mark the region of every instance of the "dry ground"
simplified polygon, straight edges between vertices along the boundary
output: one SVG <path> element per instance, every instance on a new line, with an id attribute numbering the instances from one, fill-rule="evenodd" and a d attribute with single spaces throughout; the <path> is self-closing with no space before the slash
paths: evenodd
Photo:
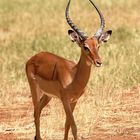
<path id="1" fill-rule="evenodd" d="M 116 103 L 108 103 L 105 105 L 99 107 L 98 105 L 94 104 L 95 99 L 89 99 L 88 101 L 89 105 L 84 106 L 83 102 L 86 98 L 86 94 L 80 101 L 76 108 L 75 113 L 75 117 L 77 121 L 79 139 L 82 140 L 140 140 L 140 123 L 139 125 L 140 117 L 140 87 L 137 86 L 128 91 L 129 90 L 118 93 L 120 97 L 116 97 Z M 8 106 L 1 106 L 0 109 L 0 139 L 5 140 L 29 140 L 33 139 L 34 134 L 33 111 L 33 107 L 31 102 L 31 98 L 26 96 L 25 102 L 21 104 L 16 104 L 12 106 L 6 107 Z M 42 134 L 44 139 L 51 140 L 62 140 L 64 129 L 64 113 L 61 108 L 61 102 L 55 99 L 43 110 L 41 118 L 41 128 Z M 86 112 L 86 116 L 81 109 L 86 109 L 90 110 L 93 114 L 91 117 L 91 113 Z M 82 118 L 76 115 L 82 115 Z M 72 138 L 71 134 L 70 136 L 71 140 Z M 78 112 L 82 112 L 81 114 Z M 86 117 L 89 115 L 90 117 Z"/>

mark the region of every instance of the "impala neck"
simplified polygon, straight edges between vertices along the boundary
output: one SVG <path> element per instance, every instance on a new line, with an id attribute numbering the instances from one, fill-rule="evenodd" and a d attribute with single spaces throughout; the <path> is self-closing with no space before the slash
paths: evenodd
<path id="1" fill-rule="evenodd" d="M 88 61 L 86 56 L 81 50 L 81 54 L 80 59 L 77 65 L 77 69 L 73 83 L 74 89 L 76 91 L 80 91 L 82 92 L 86 86 L 89 79 L 90 74 L 91 70 L 91 65 L 87 64 L 90 63 L 86 61 Z"/>

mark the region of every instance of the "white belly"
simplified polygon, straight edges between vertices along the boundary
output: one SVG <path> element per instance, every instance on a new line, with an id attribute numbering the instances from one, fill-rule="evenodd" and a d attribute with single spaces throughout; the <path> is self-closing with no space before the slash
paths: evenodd
<path id="1" fill-rule="evenodd" d="M 48 93 L 44 91 L 43 93 L 49 97 L 55 98 L 59 98 L 55 95 L 50 93 Z"/>

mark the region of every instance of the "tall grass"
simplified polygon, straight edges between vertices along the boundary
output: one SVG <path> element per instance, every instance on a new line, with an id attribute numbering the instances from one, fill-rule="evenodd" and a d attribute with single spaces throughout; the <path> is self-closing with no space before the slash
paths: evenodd
<path id="1" fill-rule="evenodd" d="M 66 23 L 64 15 L 65 9 L 66 1 L 62 0 L 58 2 L 54 0 L 50 1 L 40 0 L 35 0 L 34 2 L 30 0 L 11 0 L 10 2 L 7 0 L 3 1 L 1 0 L 0 3 L 0 59 L 1 88 L 0 96 L 5 95 L 4 96 L 8 94 L 5 89 L 8 87 L 13 87 L 13 91 L 14 90 L 27 87 L 25 75 L 25 62 L 33 55 L 41 51 L 48 51 L 62 56 L 72 60 L 77 61 L 79 57 L 79 48 L 71 43 L 68 37 L 67 32 L 69 28 Z M 89 86 L 91 89 L 95 89 L 99 86 L 101 89 L 105 86 L 106 87 L 110 83 L 113 90 L 116 90 L 122 88 L 128 88 L 134 85 L 137 85 L 140 81 L 140 69 L 139 71 L 140 63 L 140 53 L 139 49 L 140 45 L 140 41 L 139 37 L 140 31 L 139 27 L 140 25 L 138 10 L 139 10 L 139 1 L 128 1 L 126 4 L 125 1 L 115 1 L 102 2 L 96 1 L 105 15 L 107 29 L 108 28 L 113 30 L 113 34 L 110 41 L 106 44 L 101 47 L 100 52 L 103 59 L 103 67 L 99 69 L 93 68 L 93 75 L 92 73 Z M 75 1 L 72 1 L 71 8 L 71 16 L 75 22 L 80 27 L 84 30 L 90 35 L 92 35 L 99 25 L 98 17 L 95 11 L 88 1 L 84 0 L 81 4 L 79 0 Z M 20 82 L 22 83 L 17 86 L 16 84 Z M 126 7 L 124 10 L 124 6 Z"/>

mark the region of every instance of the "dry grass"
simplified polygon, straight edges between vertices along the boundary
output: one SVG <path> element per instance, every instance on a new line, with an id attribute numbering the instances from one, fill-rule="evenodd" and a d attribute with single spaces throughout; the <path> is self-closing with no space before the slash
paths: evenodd
<path id="1" fill-rule="evenodd" d="M 139 14 L 140 4 L 139 0 L 132 1 L 118 0 L 114 0 L 110 1 L 97 1 L 98 4 L 104 12 L 106 23 L 106 29 L 110 28 L 114 31 L 111 40 L 100 48 L 100 53 L 103 59 L 103 65 L 99 70 L 93 66 L 93 69 L 86 93 L 80 100 L 75 110 L 75 116 L 78 127 L 79 138 L 85 137 L 92 140 L 92 138 L 97 136 L 101 139 L 116 139 L 112 136 L 133 136 L 140 140 L 140 112 L 139 108 L 140 90 L 140 41 L 139 37 L 140 33 L 140 16 Z M 49 51 L 75 61 L 79 60 L 79 48 L 71 43 L 67 35 L 68 26 L 66 23 L 64 15 L 65 6 L 67 1 L 63 0 L 55 1 L 57 0 L 9 0 L 0 0 L 0 73 L 1 77 L 0 82 L 0 135 L 5 133 L 3 140 L 7 134 L 14 134 L 8 139 L 30 139 L 34 136 L 33 111 L 29 89 L 25 73 L 25 63 L 32 55 L 41 51 Z M 60 102 L 56 99 L 49 104 L 49 108 L 44 110 L 41 120 L 42 135 L 43 137 L 55 140 L 62 139 L 64 127 L 64 120 L 65 116 Z M 99 23 L 97 15 L 87 0 L 82 1 L 78 0 L 76 1 L 72 1 L 71 11 L 71 15 L 75 22 L 85 31 L 90 35 L 94 33 Z"/>

